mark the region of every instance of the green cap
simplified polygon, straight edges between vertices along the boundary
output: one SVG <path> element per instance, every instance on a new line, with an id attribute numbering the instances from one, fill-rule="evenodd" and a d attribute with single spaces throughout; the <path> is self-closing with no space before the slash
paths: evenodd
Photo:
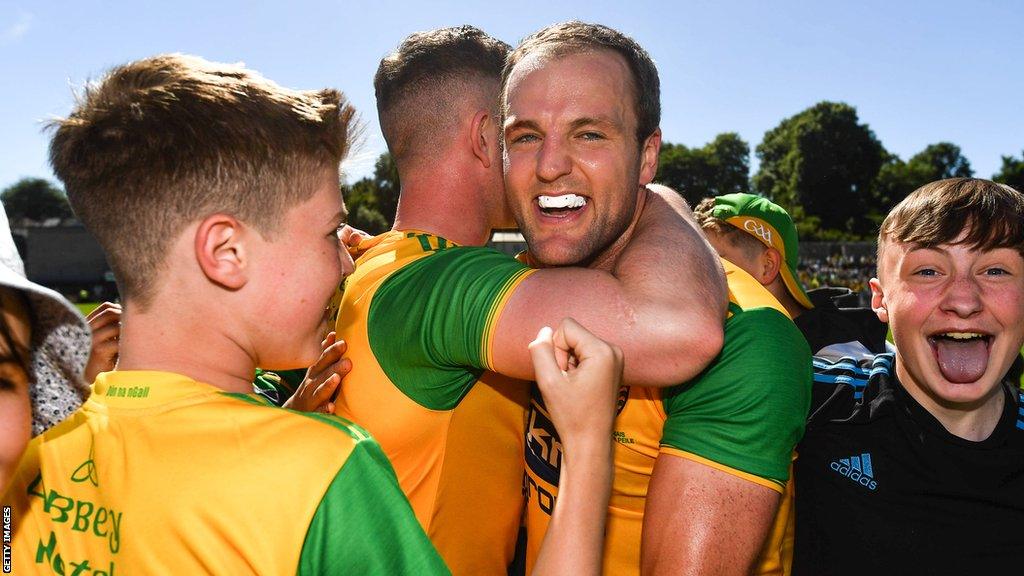
<path id="1" fill-rule="evenodd" d="M 786 264 L 780 271 L 787 289 L 797 302 L 807 309 L 814 308 L 798 279 L 796 269 L 798 261 L 798 240 L 795 226 L 789 214 L 782 208 L 764 197 L 743 193 L 735 193 L 716 197 L 711 215 L 730 224 L 751 235 L 764 244 L 779 251 Z"/>

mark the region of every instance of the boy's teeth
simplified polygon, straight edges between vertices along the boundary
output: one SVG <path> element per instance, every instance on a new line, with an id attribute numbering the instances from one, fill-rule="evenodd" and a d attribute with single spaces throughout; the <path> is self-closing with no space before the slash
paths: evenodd
<path id="1" fill-rule="evenodd" d="M 984 336 L 978 333 L 964 332 L 950 332 L 948 333 L 944 333 L 943 336 L 949 338 L 959 340 L 965 340 L 975 338 L 980 338 Z"/>
<path id="2" fill-rule="evenodd" d="M 547 209 L 555 209 L 580 208 L 586 204 L 586 198 L 573 194 L 565 194 L 560 196 L 542 196 L 538 197 L 538 201 L 540 208 Z"/>

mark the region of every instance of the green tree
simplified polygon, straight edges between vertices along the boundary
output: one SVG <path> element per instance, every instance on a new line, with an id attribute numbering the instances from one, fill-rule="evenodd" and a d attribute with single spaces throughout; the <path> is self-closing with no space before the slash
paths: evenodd
<path id="1" fill-rule="evenodd" d="M 24 178 L 4 189 L 0 196 L 8 217 L 13 222 L 22 222 L 26 220 L 40 222 L 52 218 L 67 218 L 72 216 L 72 211 L 64 192 L 47 180 L 39 178 Z"/>
<path id="2" fill-rule="evenodd" d="M 1002 156 L 1002 165 L 1000 171 L 993 176 L 993 181 L 1000 182 L 1009 185 L 1024 193 L 1024 152 L 1022 152 L 1022 156 L 1019 160 L 1011 156 Z"/>
<path id="3" fill-rule="evenodd" d="M 761 165 L 753 180 L 754 189 L 789 210 L 796 220 L 798 214 L 819 219 L 821 229 L 805 230 L 808 238 L 859 237 L 871 233 L 872 223 L 868 213 L 874 202 L 872 186 L 887 156 L 884 147 L 867 125 L 860 123 L 855 108 L 845 103 L 821 102 L 783 121 L 768 132 L 756 150 Z"/>
<path id="4" fill-rule="evenodd" d="M 749 145 L 735 133 L 723 133 L 701 148 L 689 148 L 681 144 L 666 143 L 662 146 L 659 158 L 659 167 L 655 180 L 676 190 L 693 205 L 703 198 L 738 192 L 749 192 Z"/>
<path id="5" fill-rule="evenodd" d="M 348 213 L 348 224 L 354 227 L 373 234 L 379 234 L 390 228 L 390 224 L 378 209 L 377 188 L 373 179 L 363 178 L 350 186 L 342 185 L 342 191 Z"/>
<path id="6" fill-rule="evenodd" d="M 941 142 L 928 146 L 905 162 L 894 155 L 888 156 L 880 171 L 875 183 L 875 194 L 877 202 L 872 211 L 875 220 L 879 221 L 894 206 L 913 191 L 927 183 L 942 179 L 958 177 L 972 177 L 973 171 L 968 160 L 963 156 L 960 147 L 948 142 Z"/>
<path id="7" fill-rule="evenodd" d="M 373 179 L 376 186 L 377 210 L 388 222 L 388 228 L 392 225 L 395 217 L 401 186 L 397 167 L 392 157 L 387 151 L 380 155 L 375 164 L 374 175 Z"/>
<path id="8" fill-rule="evenodd" d="M 915 181 L 907 167 L 907 163 L 894 154 L 888 154 L 879 172 L 874 185 L 875 205 L 869 208 L 872 219 L 880 224 L 881 221 L 891 208 L 916 188 Z"/>
<path id="9" fill-rule="evenodd" d="M 343 185 L 342 190 L 349 216 L 348 224 L 370 233 L 377 234 L 390 229 L 394 221 L 400 189 L 400 184 L 397 168 L 390 154 L 385 152 L 376 160 L 373 178 L 362 178 L 350 186 Z"/>
<path id="10" fill-rule="evenodd" d="M 971 177 L 973 173 L 970 163 L 962 154 L 960 148 L 954 144 L 947 142 L 941 142 L 928 146 L 922 151 L 910 158 L 906 164 L 907 170 L 916 185 L 914 189 L 927 183 L 942 179 L 960 177 Z"/>

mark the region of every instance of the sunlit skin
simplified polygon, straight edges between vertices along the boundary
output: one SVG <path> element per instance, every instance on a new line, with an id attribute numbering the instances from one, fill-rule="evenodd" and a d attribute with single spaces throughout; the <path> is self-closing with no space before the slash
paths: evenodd
<path id="1" fill-rule="evenodd" d="M 712 229 L 704 229 L 705 236 L 710 244 L 721 257 L 727 260 L 756 277 L 757 273 L 761 266 L 760 258 L 752 254 L 747 250 L 730 242 L 728 237 Z"/>
<path id="2" fill-rule="evenodd" d="M 881 320 L 889 323 L 897 350 L 896 372 L 901 382 L 914 399 L 935 416 L 952 433 L 975 441 L 987 438 L 997 423 L 1005 401 L 999 383 L 1024 343 L 1024 260 L 1019 252 L 1008 248 L 980 251 L 961 244 L 945 244 L 929 248 L 887 241 L 879 263 L 879 278 L 871 280 L 872 305 Z M 935 342 L 935 336 L 954 332 L 982 334 L 986 339 L 987 363 L 981 376 L 972 382 L 959 383 L 948 380 L 940 367 Z"/>
<path id="3" fill-rule="evenodd" d="M 28 392 L 29 384 L 25 361 L 28 357 L 30 338 L 30 316 L 24 299 L 21 294 L 9 288 L 0 288 L 1 313 L 7 328 L 10 342 L 15 349 L 10 349 L 7 339 L 0 338 L 0 494 L 4 491 L 30 438 L 31 432 L 31 410 Z"/>
<path id="4" fill-rule="evenodd" d="M 354 264 L 347 250 L 342 247 L 338 234 L 347 216 L 338 188 L 336 171 L 329 169 L 313 197 L 287 211 L 278 231 L 267 239 L 255 234 L 251 248 L 254 254 L 253 265 L 257 268 L 252 275 L 252 284 L 246 287 L 257 294 L 252 301 L 268 303 L 257 331 L 263 327 L 288 326 L 292 329 L 286 334 L 268 328 L 262 341 L 275 343 L 258 359 L 261 366 L 269 369 L 294 368 L 316 362 L 321 349 L 320 344 L 328 329 L 325 311 L 342 278 L 353 271 Z"/>
<path id="5" fill-rule="evenodd" d="M 529 245 L 530 254 L 537 263 L 547 266 L 589 264 L 617 241 L 628 228 L 636 210 L 640 188 L 654 179 L 661 134 L 657 130 L 639 146 L 636 136 L 637 121 L 630 72 L 624 59 L 614 52 L 601 50 L 551 58 L 544 53 L 533 54 L 520 61 L 511 73 L 504 96 L 506 105 L 504 166 L 508 203 Z M 586 206 L 558 215 L 544 214 L 537 201 L 540 196 L 554 197 L 570 193 L 586 198 Z"/>

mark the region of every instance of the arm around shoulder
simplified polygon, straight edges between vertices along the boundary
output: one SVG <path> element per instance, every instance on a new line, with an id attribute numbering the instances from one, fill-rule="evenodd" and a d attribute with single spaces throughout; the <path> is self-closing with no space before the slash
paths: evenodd
<path id="1" fill-rule="evenodd" d="M 727 289 L 719 261 L 697 228 L 683 199 L 665 187 L 643 193 L 646 199 L 628 245 L 622 251 L 610 273 L 595 269 L 571 268 L 542 269 L 527 277 L 512 293 L 499 318 L 493 343 L 495 371 L 519 378 L 533 378 L 526 345 L 543 325 L 556 325 L 562 318 L 571 317 L 601 338 L 622 348 L 625 356 L 625 384 L 665 387 L 689 380 L 702 371 L 717 355 L 723 343 L 723 325 L 726 313 Z"/>

